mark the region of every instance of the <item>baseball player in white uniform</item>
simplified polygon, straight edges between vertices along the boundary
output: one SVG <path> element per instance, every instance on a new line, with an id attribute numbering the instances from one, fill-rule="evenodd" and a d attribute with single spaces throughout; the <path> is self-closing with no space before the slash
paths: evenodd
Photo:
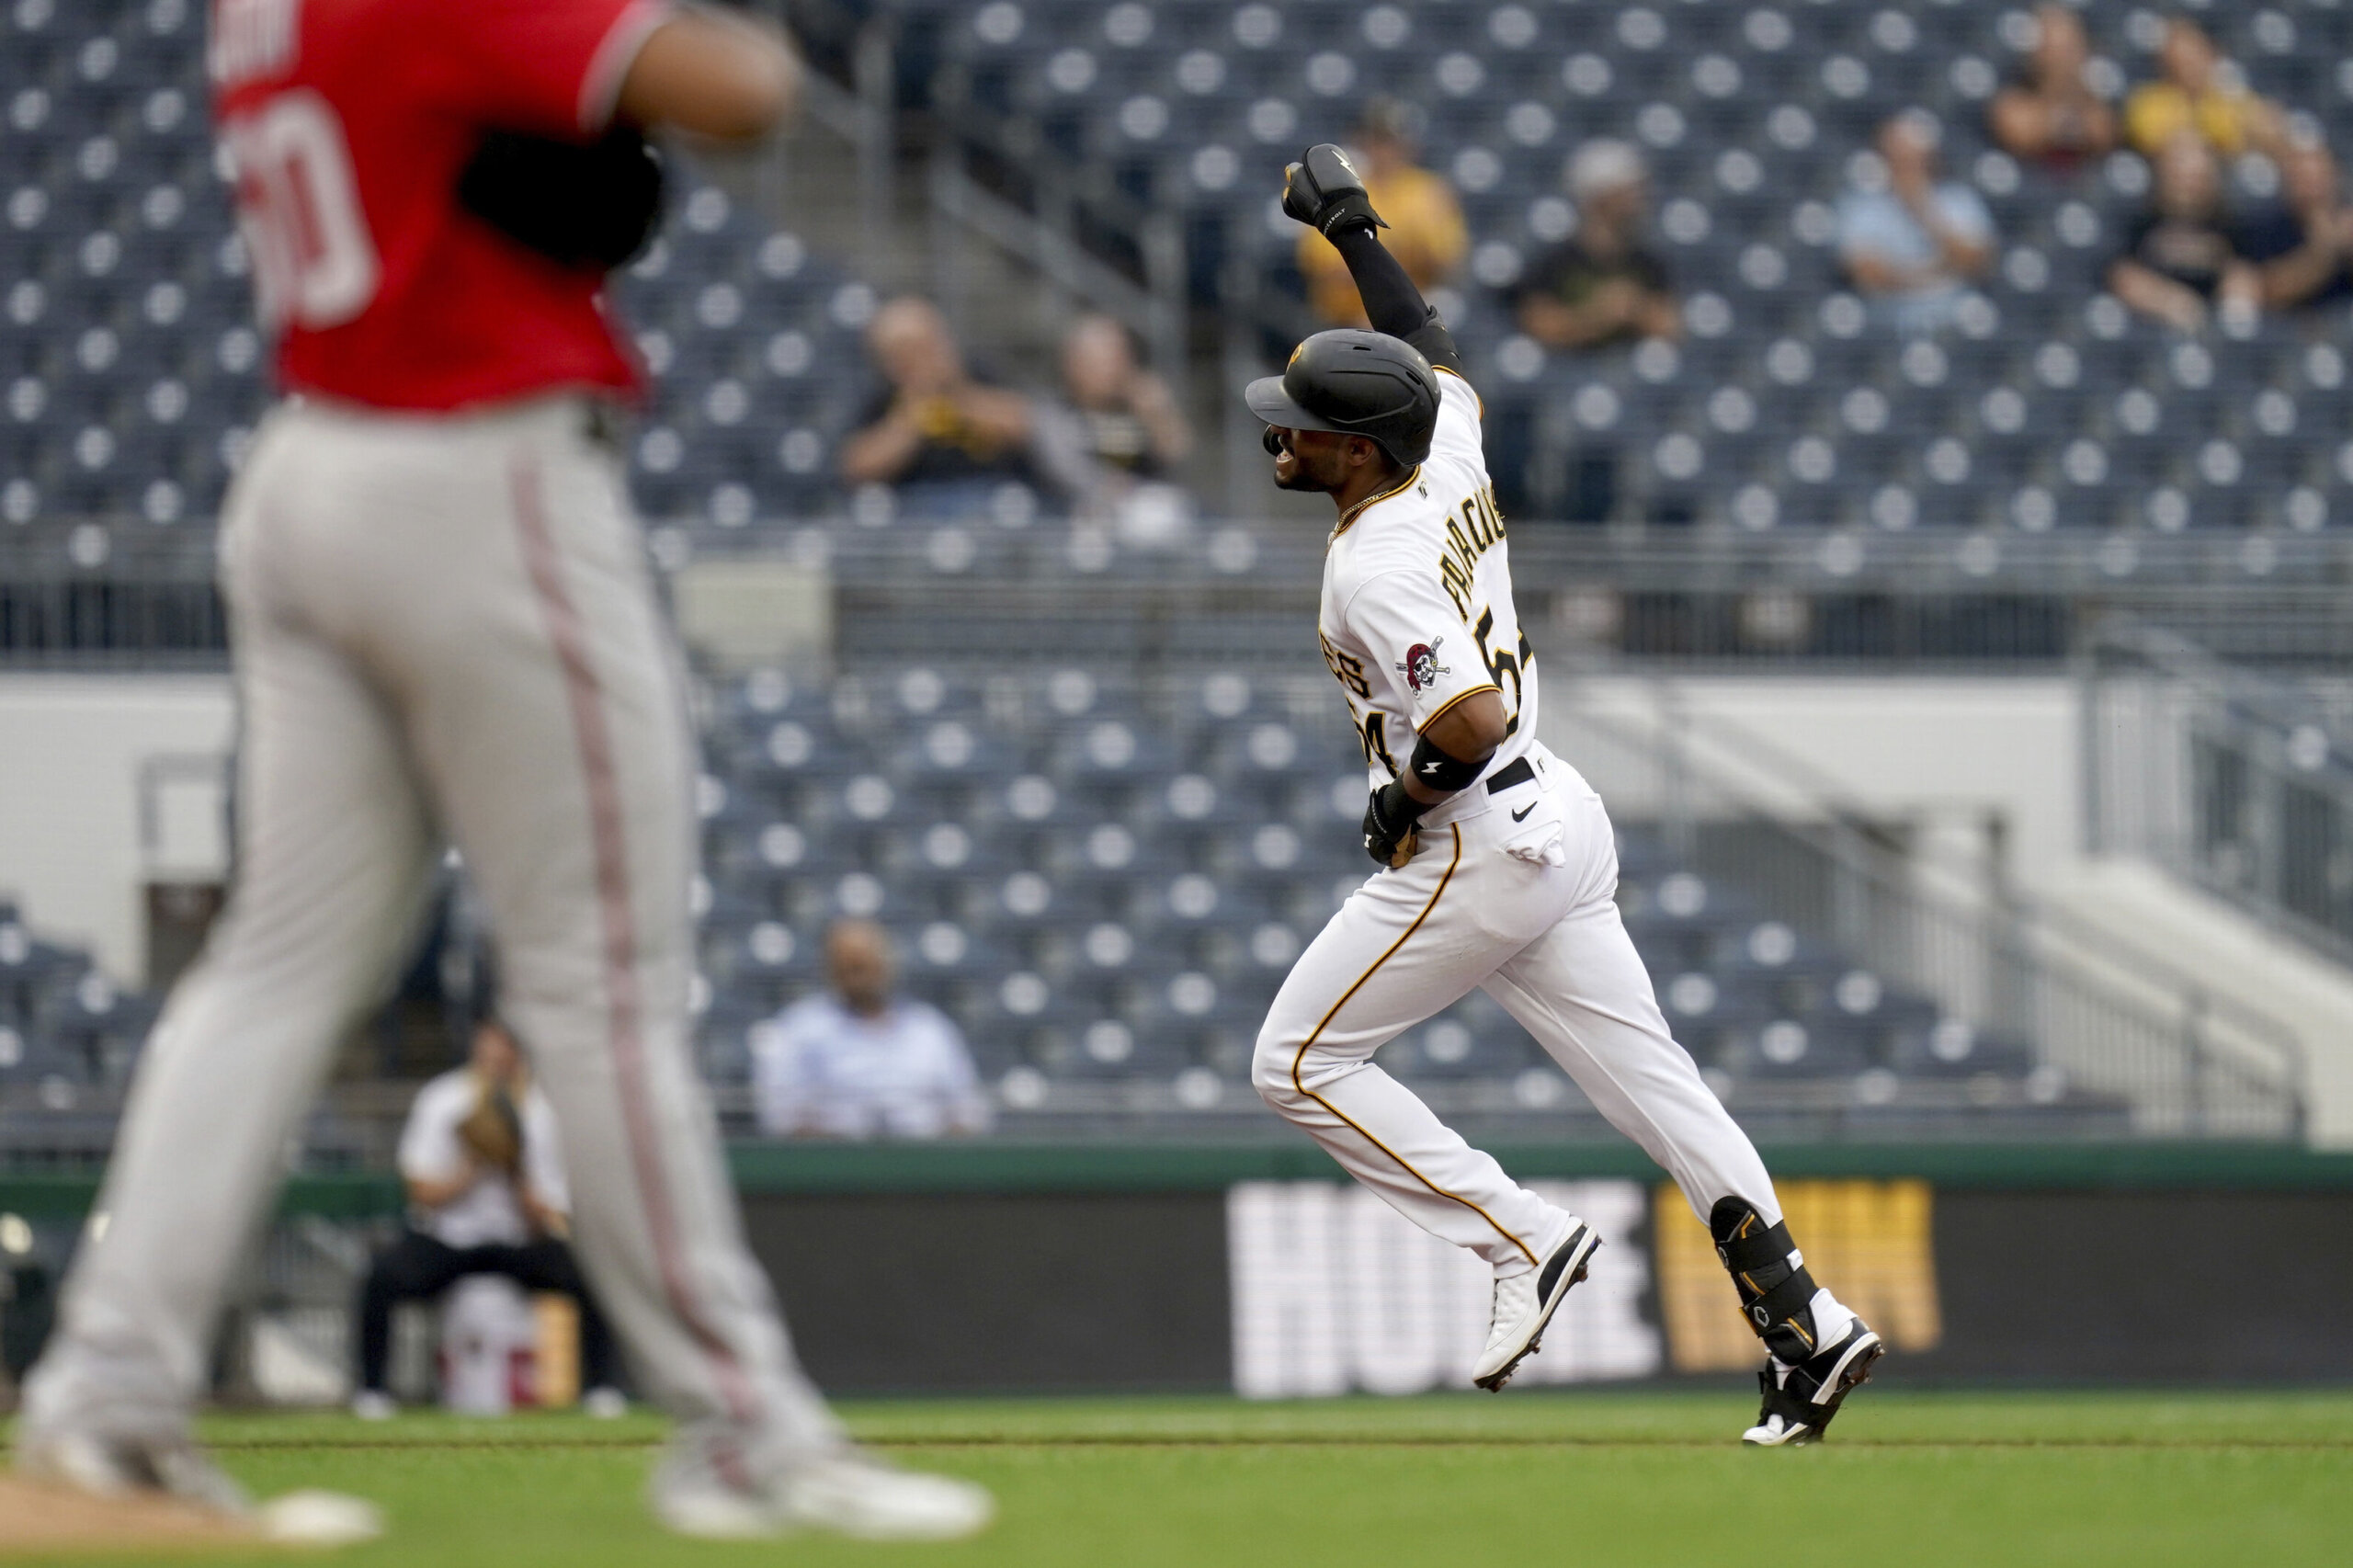
<path id="1" fill-rule="evenodd" d="M 653 1486 L 657 1517 L 685 1534 L 757 1537 L 807 1526 L 881 1538 L 961 1536 L 986 1523 L 991 1501 L 970 1483 L 896 1471 L 855 1449 L 797 1365 L 765 1276 L 749 1253 L 688 1040 L 697 765 L 677 653 L 653 592 L 610 426 L 642 378 L 607 308 L 605 275 L 645 241 L 658 211 L 659 172 L 639 132 L 662 126 L 723 140 L 758 135 L 787 109 L 798 70 L 780 35 L 750 23 L 651 0 L 214 0 L 207 61 L 285 399 L 267 419 L 225 504 L 222 545 L 242 720 L 237 877 L 230 907 L 200 963 L 174 993 L 147 1047 L 99 1203 L 111 1223 L 75 1265 L 56 1339 L 28 1381 L 17 1460 L 23 1470 L 103 1494 L 160 1489 L 234 1512 L 244 1500 L 188 1435 L 228 1276 L 278 1185 L 287 1137 L 408 940 L 445 837 L 459 846 L 492 915 L 506 1013 L 564 1130 L 578 1256 L 649 1391 L 680 1423 Z"/>
<path id="2" fill-rule="evenodd" d="M 1615 837 L 1602 803 L 1576 771 L 1536 741 L 1539 674 L 1514 610 L 1505 529 L 1483 462 L 1480 406 L 1447 330 L 1377 237 L 1382 224 L 1341 150 L 1323 144 L 1289 169 L 1284 210 L 1324 233 L 1348 264 L 1375 331 L 1324 331 L 1300 345 L 1284 373 L 1248 388 L 1281 488 L 1329 493 L 1339 510 L 1324 568 L 1319 630 L 1326 660 L 1342 687 L 1370 770 L 1364 844 L 1381 869 L 1347 900 L 1286 978 L 1258 1038 L 1253 1078 L 1268 1104 L 1312 1134 L 1344 1168 L 1426 1230 L 1481 1255 L 1495 1271 L 1491 1335 L 1473 1369 L 1478 1386 L 1499 1390 L 1539 1338 L 1599 1243 L 1591 1227 L 1520 1186 L 1370 1060 L 1378 1047 L 1479 986 L 1505 1006 L 1608 1119 L 1670 1173 L 1714 1236 L 1746 1314 L 1767 1346 L 1763 1409 L 1746 1441 L 1771 1446 L 1815 1441 L 1882 1351 L 1878 1336 L 1813 1279 L 1785 1225 L 1762 1159 L 1671 1036 L 1616 905 Z"/>

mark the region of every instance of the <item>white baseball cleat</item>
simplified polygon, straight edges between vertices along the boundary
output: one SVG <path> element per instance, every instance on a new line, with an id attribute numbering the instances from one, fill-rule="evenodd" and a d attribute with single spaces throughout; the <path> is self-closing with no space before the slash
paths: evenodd
<path id="1" fill-rule="evenodd" d="M 253 1510 L 245 1493 L 191 1439 L 185 1437 L 119 1437 L 91 1431 L 49 1431 L 37 1428 L 18 1433 L 14 1467 L 25 1477 L 63 1485 L 97 1497 L 168 1496 L 236 1519 L 249 1518 Z"/>
<path id="2" fill-rule="evenodd" d="M 810 1528 L 870 1540 L 948 1540 L 977 1534 L 994 1518 L 995 1502 L 983 1487 L 961 1480 L 901 1470 L 853 1449 L 804 1462 L 761 1484 L 750 1487 L 729 1481 L 708 1464 L 675 1453 L 654 1482 L 653 1506 L 659 1522 L 675 1533 L 700 1539 L 760 1540 Z"/>
<path id="3" fill-rule="evenodd" d="M 392 1419 L 398 1413 L 398 1405 L 388 1393 L 378 1390 L 362 1390 L 355 1394 L 350 1403 L 350 1414 L 360 1421 L 380 1422 Z"/>
<path id="4" fill-rule="evenodd" d="M 1847 1331 L 1820 1352 L 1796 1364 L 1772 1356 L 1759 1376 L 1763 1403 L 1757 1425 L 1744 1433 L 1743 1442 L 1754 1446 L 1802 1446 L 1819 1441 L 1848 1393 L 1870 1379 L 1873 1365 L 1885 1352 L 1881 1339 L 1858 1317 L 1850 1317 Z"/>
<path id="5" fill-rule="evenodd" d="M 605 1386 L 590 1390 L 582 1399 L 581 1407 L 584 1413 L 593 1419 L 612 1420 L 624 1416 L 630 1408 L 627 1397 L 615 1388 Z"/>
<path id="6" fill-rule="evenodd" d="M 1570 1290 L 1586 1277 L 1590 1257 L 1601 1241 L 1590 1226 L 1572 1215 L 1570 1234 L 1538 1269 L 1495 1281 L 1490 1335 L 1472 1370 L 1475 1386 L 1497 1392 L 1507 1383 L 1521 1360 L 1539 1350 L 1542 1333 Z"/>

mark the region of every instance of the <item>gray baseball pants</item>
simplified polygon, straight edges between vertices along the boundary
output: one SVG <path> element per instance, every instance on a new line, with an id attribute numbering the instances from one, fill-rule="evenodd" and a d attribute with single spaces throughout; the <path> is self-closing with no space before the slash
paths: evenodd
<path id="1" fill-rule="evenodd" d="M 778 1463 L 843 1440 L 830 1414 L 797 1366 L 767 1280 L 746 1249 L 709 1105 L 691 1063 L 688 1037 L 697 767 L 678 655 L 655 601 L 615 455 L 593 436 L 590 405 L 561 395 L 454 417 L 405 417 L 296 400 L 269 415 L 225 506 L 222 550 L 242 717 L 236 883 L 207 952 L 170 997 L 140 1067 L 99 1203 L 108 1225 L 73 1270 L 58 1338 L 28 1381 L 28 1423 L 131 1435 L 177 1433 L 199 1394 L 229 1274 L 279 1185 L 287 1140 L 319 1091 L 335 1045 L 378 998 L 409 938 L 445 838 L 458 846 L 490 912 L 502 969 L 501 1006 L 527 1045 L 562 1126 L 579 1258 L 649 1392 L 722 1455 Z"/>

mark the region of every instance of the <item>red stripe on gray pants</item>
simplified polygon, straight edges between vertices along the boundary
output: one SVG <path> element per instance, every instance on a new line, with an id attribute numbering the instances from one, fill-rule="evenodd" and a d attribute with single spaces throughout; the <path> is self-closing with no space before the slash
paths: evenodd
<path id="1" fill-rule="evenodd" d="M 698 1307 L 688 1282 L 657 1140 L 651 1123 L 625 819 L 599 682 L 589 659 L 580 618 L 562 581 L 558 552 L 543 510 L 540 469 L 529 456 L 520 456 L 511 469 L 515 515 L 526 568 L 542 609 L 571 709 L 585 786 L 601 923 L 610 1049 L 621 1092 L 620 1108 L 652 1244 L 670 1307 L 711 1363 L 714 1384 L 737 1421 L 750 1422 L 757 1403 L 738 1358 Z"/>

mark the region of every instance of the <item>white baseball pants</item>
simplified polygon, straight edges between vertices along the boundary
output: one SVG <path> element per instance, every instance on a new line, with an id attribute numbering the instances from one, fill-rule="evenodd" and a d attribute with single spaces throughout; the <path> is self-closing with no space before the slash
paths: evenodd
<path id="1" fill-rule="evenodd" d="M 490 911 L 500 962 L 500 1006 L 527 1046 L 561 1122 L 580 1261 L 651 1392 L 720 1454 L 790 1457 L 841 1440 L 832 1417 L 796 1364 L 766 1278 L 749 1254 L 688 1040 L 697 767 L 679 659 L 651 586 L 616 457 L 592 435 L 590 405 L 560 396 L 465 417 L 404 417 L 294 402 L 269 415 L 225 506 L 222 556 L 242 719 L 235 886 L 206 954 L 170 997 L 139 1070 L 99 1204 L 109 1225 L 74 1270 L 58 1341 L 28 1383 L 29 1417 L 115 1431 L 177 1430 L 198 1394 L 227 1279 L 278 1187 L 288 1137 L 315 1096 L 337 1043 L 378 999 L 410 937 L 445 837 L 458 846 Z"/>
<path id="2" fill-rule="evenodd" d="M 1256 1044 L 1253 1077 L 1263 1098 L 1313 1136 L 1348 1173 L 1430 1233 L 1480 1254 L 1502 1278 L 1532 1268 L 1568 1235 L 1568 1215 L 1510 1179 L 1496 1161 L 1445 1125 L 1420 1098 L 1370 1061 L 1378 1047 L 1480 986 L 1514 1015 L 1605 1116 L 1671 1174 L 1703 1222 L 1719 1198 L 1739 1195 L 1772 1224 L 1781 1214 L 1764 1162 L 1671 1035 L 1614 901 L 1618 857 L 1603 803 L 1574 769 L 1538 748 L 1539 781 L 1469 805 L 1477 812 L 1421 829 L 1419 851 L 1404 869 L 1378 872 L 1349 898 L 1298 960 L 1276 997 Z"/>

